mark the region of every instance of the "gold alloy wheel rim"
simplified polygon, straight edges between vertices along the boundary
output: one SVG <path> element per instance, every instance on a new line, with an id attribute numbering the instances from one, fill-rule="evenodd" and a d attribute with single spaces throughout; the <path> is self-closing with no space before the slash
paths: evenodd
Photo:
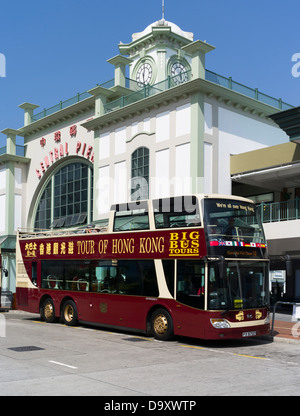
<path id="1" fill-rule="evenodd" d="M 71 322 L 74 316 L 74 310 L 72 306 L 71 305 L 67 305 L 64 310 L 64 315 L 65 319 L 67 322 Z"/>
<path id="2" fill-rule="evenodd" d="M 53 315 L 54 311 L 53 310 L 53 304 L 52 306 L 51 302 L 47 302 L 47 303 L 44 308 L 44 314 L 47 319 L 50 319 Z"/>
<path id="3" fill-rule="evenodd" d="M 154 329 L 157 334 L 162 335 L 166 333 L 168 328 L 168 322 L 167 317 L 161 314 L 157 316 L 154 321 Z"/>

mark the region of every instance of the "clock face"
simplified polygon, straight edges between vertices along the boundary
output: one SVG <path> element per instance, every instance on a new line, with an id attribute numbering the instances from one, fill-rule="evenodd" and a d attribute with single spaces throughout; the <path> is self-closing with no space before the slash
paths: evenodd
<path id="1" fill-rule="evenodd" d="M 173 82 L 178 85 L 184 82 L 188 81 L 188 75 L 187 70 L 183 64 L 179 62 L 176 62 L 172 65 L 171 70 L 171 75 L 173 78 Z"/>
<path id="2" fill-rule="evenodd" d="M 153 71 L 151 66 L 150 63 L 146 62 L 147 63 L 143 63 L 139 68 L 137 72 L 136 80 L 137 80 L 139 86 L 141 86 L 149 84 L 151 80 Z"/>

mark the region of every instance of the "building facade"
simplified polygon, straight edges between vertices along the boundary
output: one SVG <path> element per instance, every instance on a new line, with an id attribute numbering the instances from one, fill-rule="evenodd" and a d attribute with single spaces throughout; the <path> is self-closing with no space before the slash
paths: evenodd
<path id="1" fill-rule="evenodd" d="M 105 222 L 111 204 L 141 198 L 148 198 L 194 193 L 218 193 L 231 195 L 232 191 L 230 156 L 287 142 L 289 138 L 269 116 L 282 109 L 289 108 L 287 104 L 221 76 L 206 69 L 205 58 L 207 53 L 216 53 L 213 46 L 194 38 L 192 33 L 183 31 L 175 24 L 161 20 L 150 25 L 142 32 L 133 34 L 131 42 L 118 44 L 120 54 L 108 60 L 114 67 L 114 78 L 50 109 L 38 112 L 38 106 L 25 102 L 20 107 L 24 112 L 24 126 L 19 129 L 6 129 L 2 131 L 7 137 L 6 149 L 0 149 L 0 201 L 2 209 L 0 220 L 0 240 L 3 266 L 9 271 L 8 277 L 3 277 L 2 288 L 7 293 L 15 293 L 15 238 L 17 228 L 64 228 L 87 225 L 93 222 Z M 16 136 L 24 137 L 24 150 L 20 153 L 16 146 Z"/>
<path id="2" fill-rule="evenodd" d="M 283 301 L 299 301 L 300 297 L 300 126 L 300 107 L 275 113 L 270 116 L 282 129 L 283 135 L 287 134 L 290 140 L 289 142 L 262 149 L 231 156 L 231 168 L 233 191 L 242 196 L 252 197 L 259 205 L 268 244 L 268 249 L 271 261 L 271 286 L 275 299 Z"/>

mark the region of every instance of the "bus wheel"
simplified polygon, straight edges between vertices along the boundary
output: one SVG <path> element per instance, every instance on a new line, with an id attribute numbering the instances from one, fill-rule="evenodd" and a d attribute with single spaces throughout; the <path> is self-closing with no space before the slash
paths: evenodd
<path id="1" fill-rule="evenodd" d="M 45 322 L 50 323 L 54 323 L 56 319 L 55 314 L 55 309 L 53 301 L 51 298 L 47 298 L 43 304 L 42 308 L 42 312 L 41 315 Z"/>
<path id="2" fill-rule="evenodd" d="M 154 337 L 159 340 L 165 341 L 169 340 L 173 338 L 173 322 L 171 316 L 168 311 L 162 308 L 155 310 L 151 317 L 151 330 Z"/>
<path id="3" fill-rule="evenodd" d="M 76 325 L 78 321 L 78 317 L 77 308 L 73 300 L 67 300 L 64 304 L 62 310 L 62 319 L 65 324 L 69 326 L 74 326 Z"/>

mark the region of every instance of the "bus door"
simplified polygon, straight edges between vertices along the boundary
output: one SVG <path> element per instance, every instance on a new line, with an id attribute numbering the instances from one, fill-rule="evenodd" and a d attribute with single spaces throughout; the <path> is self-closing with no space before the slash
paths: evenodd
<path id="1" fill-rule="evenodd" d="M 205 306 L 205 273 L 206 269 L 204 260 L 177 260 L 176 292 L 176 299 L 182 306 L 174 310 L 176 323 L 183 328 L 185 336 L 192 336 L 197 333 L 198 338 L 204 337 L 203 320 L 204 315 L 203 313 Z"/>
<path id="2" fill-rule="evenodd" d="M 73 291 L 81 291 L 81 296 L 75 296 L 78 305 L 79 319 L 83 321 L 99 323 L 107 325 L 117 325 L 116 312 L 119 309 L 114 304 L 116 300 L 116 268 L 111 260 L 97 261 L 88 261 L 73 262 L 73 266 L 75 266 L 77 275 L 71 279 L 69 276 L 66 282 L 72 285 L 67 287 Z M 71 275 L 71 269 L 70 271 L 69 275 Z"/>
<path id="3" fill-rule="evenodd" d="M 95 275 L 96 281 L 93 285 L 92 291 L 96 291 L 98 293 L 94 295 L 90 292 L 90 298 L 93 299 L 93 306 L 95 305 L 97 311 L 92 310 L 88 311 L 92 314 L 91 319 L 100 323 L 109 325 L 120 326 L 124 324 L 122 316 L 128 312 L 129 306 L 123 304 L 126 299 L 122 296 L 120 296 L 119 285 L 119 280 L 118 271 L 119 273 L 118 261 L 105 260 L 99 262 L 95 270 Z M 96 282 L 96 287 L 94 287 Z"/>

